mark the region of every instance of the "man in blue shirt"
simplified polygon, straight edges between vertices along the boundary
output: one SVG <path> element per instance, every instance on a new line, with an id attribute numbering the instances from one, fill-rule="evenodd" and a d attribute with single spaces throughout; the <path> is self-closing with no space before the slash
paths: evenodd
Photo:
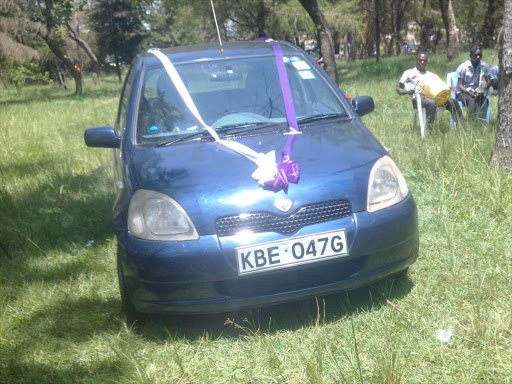
<path id="1" fill-rule="evenodd" d="M 485 92 L 491 85 L 488 65 L 483 61 L 481 61 L 482 55 L 482 48 L 479 46 L 473 46 L 470 51 L 470 59 L 460 65 L 456 71 L 458 78 L 458 89 L 457 100 L 463 102 L 470 112 L 470 115 L 481 118 L 485 118 L 485 114 L 487 109 L 487 100 L 485 96 Z M 485 78 L 485 86 L 483 81 Z"/>

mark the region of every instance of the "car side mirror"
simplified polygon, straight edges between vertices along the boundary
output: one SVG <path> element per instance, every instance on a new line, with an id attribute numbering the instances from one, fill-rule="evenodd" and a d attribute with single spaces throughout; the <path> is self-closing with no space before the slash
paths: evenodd
<path id="1" fill-rule="evenodd" d="M 373 98 L 369 96 L 359 96 L 361 97 L 356 97 L 352 99 L 352 105 L 354 109 L 359 116 L 363 116 L 374 111 L 375 107 Z"/>
<path id="2" fill-rule="evenodd" d="M 87 129 L 84 134 L 84 138 L 86 145 L 90 147 L 113 148 L 120 148 L 121 139 L 117 135 L 112 127 L 108 126 L 103 126 L 101 127 L 96 127 Z"/>

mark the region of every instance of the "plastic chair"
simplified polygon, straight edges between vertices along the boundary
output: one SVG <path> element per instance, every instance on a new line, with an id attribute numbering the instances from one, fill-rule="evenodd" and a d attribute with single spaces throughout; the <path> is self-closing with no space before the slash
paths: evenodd
<path id="1" fill-rule="evenodd" d="M 486 123 L 487 126 L 489 126 L 490 118 L 491 101 L 491 97 L 490 88 L 487 88 L 485 92 L 485 96 L 487 99 Z M 447 74 L 447 79 L 446 81 L 451 90 L 453 87 L 457 87 L 458 81 L 458 77 L 455 71 Z M 452 129 L 454 126 L 454 120 L 452 115 L 450 113 L 450 124 Z M 451 98 L 456 101 L 456 94 L 452 89 L 451 93 Z M 464 106 L 464 102 L 458 101 L 461 111 Z"/>
<path id="2" fill-rule="evenodd" d="M 419 119 L 421 136 L 422 140 L 425 137 L 426 133 L 426 109 L 422 107 L 421 103 L 421 99 L 418 94 L 417 96 L 416 94 L 417 107 L 414 111 L 413 117 L 414 129 L 416 129 L 416 123 Z M 418 115 L 418 119 L 417 120 L 416 115 Z"/>

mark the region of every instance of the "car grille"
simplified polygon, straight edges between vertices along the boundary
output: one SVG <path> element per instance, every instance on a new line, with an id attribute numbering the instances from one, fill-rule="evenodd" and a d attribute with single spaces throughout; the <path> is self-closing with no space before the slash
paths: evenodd
<path id="1" fill-rule="evenodd" d="M 269 232 L 274 232 L 282 234 L 290 234 L 295 232 L 305 226 L 329 221 L 346 217 L 352 215 L 350 203 L 347 199 L 342 200 L 332 201 L 307 205 L 302 207 L 297 211 L 287 216 L 279 215 L 268 212 L 259 212 L 240 215 L 221 217 L 216 220 L 216 228 L 218 236 L 228 236 L 236 234 L 242 231 L 250 231 L 254 233 Z"/>

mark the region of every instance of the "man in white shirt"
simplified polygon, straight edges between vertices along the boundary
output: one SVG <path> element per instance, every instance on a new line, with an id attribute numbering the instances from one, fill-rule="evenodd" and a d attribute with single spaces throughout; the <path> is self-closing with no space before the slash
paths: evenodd
<path id="1" fill-rule="evenodd" d="M 415 96 L 420 90 L 420 82 L 433 74 L 426 70 L 428 62 L 428 54 L 425 52 L 419 51 L 416 56 L 416 67 L 405 71 L 400 79 L 397 91 L 399 95 L 411 95 L 412 99 L 413 108 L 417 110 L 417 104 Z M 423 108 L 425 108 L 427 117 L 427 123 L 429 126 L 433 124 L 436 117 L 437 107 L 434 100 L 421 96 L 421 103 Z M 459 105 L 450 99 L 444 106 L 452 115 L 457 121 L 462 118 Z"/>
<path id="2" fill-rule="evenodd" d="M 458 87 L 457 100 L 463 102 L 468 109 L 471 115 L 480 118 L 484 118 L 487 110 L 487 99 L 485 96 L 485 92 L 491 85 L 488 65 L 483 61 L 481 61 L 482 55 L 482 48 L 479 46 L 473 46 L 470 51 L 470 59 L 460 65 L 456 71 L 458 78 Z"/>

